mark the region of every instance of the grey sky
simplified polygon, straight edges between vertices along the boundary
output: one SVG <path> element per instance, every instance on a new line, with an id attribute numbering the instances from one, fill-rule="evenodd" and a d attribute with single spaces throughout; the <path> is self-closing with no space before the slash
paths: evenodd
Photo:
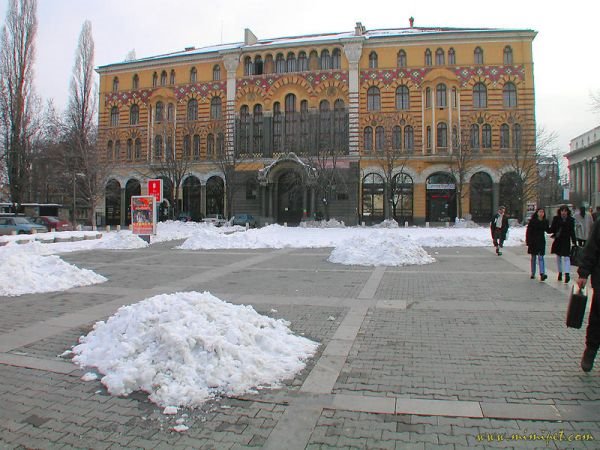
<path id="1" fill-rule="evenodd" d="M 38 0 L 38 17 L 39 25 L 36 66 L 36 90 L 44 100 L 52 98 L 60 111 L 65 106 L 77 40 L 84 20 L 91 20 L 96 49 L 95 66 L 122 61 L 130 50 L 134 49 L 138 58 L 181 50 L 188 46 L 200 47 L 243 40 L 244 28 L 250 28 L 259 39 L 327 32 L 351 31 L 358 20 L 368 29 L 406 27 L 410 16 L 415 17 L 415 26 L 528 28 L 538 32 L 533 48 L 534 52 L 537 124 L 557 133 L 561 152 L 567 152 L 569 140 L 600 124 L 600 115 L 591 112 L 590 92 L 600 90 L 600 60 L 595 53 L 597 42 L 597 21 L 600 16 L 600 2 L 577 0 L 568 2 L 529 0 L 506 0 L 496 3 L 479 4 L 464 0 L 411 2 L 382 0 L 372 3 L 354 0 L 336 1 L 309 0 L 297 1 L 232 0 L 226 1 L 188 0 Z M 0 12 L 4 23 L 8 0 L 0 0 Z"/>

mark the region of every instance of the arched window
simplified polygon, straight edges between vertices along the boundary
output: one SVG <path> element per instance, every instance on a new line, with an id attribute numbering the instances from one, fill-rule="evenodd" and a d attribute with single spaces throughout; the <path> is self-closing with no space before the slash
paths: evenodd
<path id="1" fill-rule="evenodd" d="M 384 201 L 385 185 L 383 177 L 381 175 L 374 173 L 369 173 L 363 178 L 362 185 L 362 219 L 365 223 L 372 224 L 380 222 L 384 217 Z"/>
<path id="2" fill-rule="evenodd" d="M 341 69 L 341 51 L 339 48 L 335 48 L 332 53 L 332 69 L 337 70 Z"/>
<path id="3" fill-rule="evenodd" d="M 142 159 L 141 158 L 141 140 L 140 138 L 136 138 L 135 140 L 134 147 L 134 156 L 136 160 Z"/>
<path id="4" fill-rule="evenodd" d="M 175 70 L 171 70 L 170 74 L 170 78 L 169 83 L 170 85 L 174 85 L 176 80 Z"/>
<path id="5" fill-rule="evenodd" d="M 401 127 L 399 126 L 395 126 L 393 127 L 392 136 L 392 148 L 395 150 L 400 150 L 401 148 L 402 140 L 401 131 Z"/>
<path id="6" fill-rule="evenodd" d="M 429 87 L 427 87 L 425 91 L 425 107 L 427 108 L 431 108 L 431 88 Z"/>
<path id="7" fill-rule="evenodd" d="M 267 54 L 265 58 L 265 60 L 263 64 L 263 73 L 267 74 L 268 73 L 273 73 L 274 71 L 274 67 L 273 58 L 271 54 Z"/>
<path id="8" fill-rule="evenodd" d="M 184 159 L 189 160 L 191 157 L 191 139 L 190 135 L 185 135 L 183 139 L 183 153 Z"/>
<path id="9" fill-rule="evenodd" d="M 485 123 L 482 127 L 482 148 L 487 149 L 491 149 L 492 143 L 492 130 L 491 125 Z"/>
<path id="10" fill-rule="evenodd" d="M 346 128 L 345 123 L 346 123 L 345 119 L 346 115 L 345 102 L 341 99 L 337 99 L 334 103 L 334 148 L 338 150 L 344 148 L 345 144 L 345 132 Z"/>
<path id="11" fill-rule="evenodd" d="M 211 133 L 207 135 L 207 157 L 208 159 L 212 159 L 214 158 L 215 150 L 215 142 L 214 135 Z"/>
<path id="12" fill-rule="evenodd" d="M 250 146 L 250 118 L 249 109 L 248 105 L 244 105 L 240 108 L 239 119 L 240 123 L 239 132 L 239 144 L 240 152 L 244 154 L 249 152 Z"/>
<path id="13" fill-rule="evenodd" d="M 155 122 L 160 122 L 164 120 L 164 106 L 163 102 L 159 101 L 156 103 L 155 110 Z"/>
<path id="14" fill-rule="evenodd" d="M 220 81 L 221 77 L 221 69 L 219 65 L 218 64 L 213 66 L 213 81 Z"/>
<path id="15" fill-rule="evenodd" d="M 481 82 L 479 82 L 474 85 L 473 90 L 473 106 L 476 108 L 487 108 L 487 90 L 486 85 Z"/>
<path id="16" fill-rule="evenodd" d="M 474 51 L 474 64 L 475 64 L 479 65 L 484 64 L 484 60 L 483 51 L 480 47 L 476 47 Z"/>
<path id="17" fill-rule="evenodd" d="M 167 82 L 167 72 L 162 70 L 160 80 L 160 85 L 162 86 L 166 86 Z"/>
<path id="18" fill-rule="evenodd" d="M 221 119 L 222 101 L 220 97 L 213 97 L 211 100 L 211 107 L 210 118 L 214 120 Z"/>
<path id="19" fill-rule="evenodd" d="M 298 71 L 307 71 L 309 70 L 308 65 L 308 61 L 306 53 L 303 51 L 301 51 L 298 56 Z"/>
<path id="20" fill-rule="evenodd" d="M 283 54 L 280 53 L 276 55 L 276 62 L 275 69 L 276 73 L 285 73 L 286 71 L 286 62 L 284 58 Z"/>
<path id="21" fill-rule="evenodd" d="M 520 149 L 521 147 L 521 127 L 519 123 L 513 125 L 513 148 L 516 149 Z"/>
<path id="22" fill-rule="evenodd" d="M 252 145 L 254 152 L 262 153 L 263 148 L 263 120 L 262 107 L 260 104 L 256 104 L 253 109 L 253 117 L 252 140 Z"/>
<path id="23" fill-rule="evenodd" d="M 511 47 L 507 45 L 504 49 L 503 54 L 503 64 L 506 65 L 512 65 L 513 63 L 513 52 Z"/>
<path id="24" fill-rule="evenodd" d="M 154 158 L 160 160 L 162 159 L 163 151 L 163 139 L 161 135 L 156 135 L 154 141 Z"/>
<path id="25" fill-rule="evenodd" d="M 447 148 L 448 144 L 448 134 L 447 127 L 446 123 L 442 122 L 440 122 L 437 126 L 437 133 L 436 146 L 443 149 Z"/>
<path id="26" fill-rule="evenodd" d="M 404 127 L 404 147 L 405 151 L 410 152 L 414 151 L 414 131 L 412 126 L 408 125 Z"/>
<path id="27" fill-rule="evenodd" d="M 396 110 L 409 110 L 409 88 L 405 85 L 400 85 L 396 90 Z"/>
<path id="28" fill-rule="evenodd" d="M 370 127 L 365 127 L 364 132 L 364 148 L 365 152 L 371 152 L 373 149 L 373 131 L 372 127 L 368 126 Z"/>
<path id="29" fill-rule="evenodd" d="M 139 107 L 137 104 L 133 104 L 130 108 L 130 117 L 129 124 L 132 125 L 137 125 L 139 122 Z"/>
<path id="30" fill-rule="evenodd" d="M 289 52 L 287 56 L 287 72 L 296 72 L 297 70 L 297 64 L 295 55 L 293 52 Z"/>
<path id="31" fill-rule="evenodd" d="M 503 103 L 505 108 L 515 108 L 517 105 L 517 90 L 515 85 L 511 82 L 507 82 L 503 88 Z"/>
<path id="32" fill-rule="evenodd" d="M 195 160 L 199 160 L 200 158 L 200 136 L 196 133 L 193 137 L 193 159 Z"/>
<path id="33" fill-rule="evenodd" d="M 327 149 L 331 148 L 331 116 L 330 103 L 326 100 L 322 100 L 319 105 L 319 147 L 322 149 Z"/>
<path id="34" fill-rule="evenodd" d="M 109 140 L 107 144 L 107 156 L 106 154 L 107 160 L 112 160 L 113 158 L 113 141 L 111 140 Z"/>
<path id="35" fill-rule="evenodd" d="M 479 125 L 477 124 L 472 124 L 471 127 L 470 134 L 470 138 L 471 148 L 475 150 L 479 149 L 480 147 L 479 129 Z"/>
<path id="36" fill-rule="evenodd" d="M 187 120 L 190 121 L 194 121 L 198 119 L 198 100 L 193 98 L 189 100 L 187 107 Z"/>
<path id="37" fill-rule="evenodd" d="M 427 149 L 431 149 L 432 145 L 432 133 L 431 126 L 427 126 L 426 129 L 426 147 Z"/>
<path id="38" fill-rule="evenodd" d="M 385 134 L 384 127 L 380 126 L 377 126 L 375 132 L 375 147 L 376 151 L 383 151 L 385 147 Z"/>
<path id="39" fill-rule="evenodd" d="M 500 127 L 500 148 L 503 149 L 508 149 L 510 145 L 510 136 L 509 125 L 505 123 L 503 123 Z"/>
<path id="40" fill-rule="evenodd" d="M 430 49 L 426 49 L 425 54 L 425 65 L 427 66 L 431 66 L 432 64 L 432 54 Z"/>
<path id="41" fill-rule="evenodd" d="M 167 107 L 167 121 L 172 122 L 174 121 L 175 117 L 175 112 L 174 105 L 173 103 L 169 103 Z"/>
<path id="42" fill-rule="evenodd" d="M 114 77 L 113 80 L 112 86 L 112 90 L 113 92 L 117 92 L 119 89 L 119 81 L 118 77 Z"/>
<path id="43" fill-rule="evenodd" d="M 273 104 L 273 151 L 276 153 L 280 152 L 282 147 L 282 136 L 283 132 L 282 117 L 281 110 L 279 101 Z"/>
<path id="44" fill-rule="evenodd" d="M 372 51 L 369 55 L 369 68 L 374 69 L 378 68 L 378 56 L 376 52 L 374 51 Z"/>
<path id="45" fill-rule="evenodd" d="M 406 67 L 407 65 L 407 57 L 406 52 L 402 49 L 400 50 L 399 51 L 397 57 L 397 66 L 400 67 Z"/>
<path id="46" fill-rule="evenodd" d="M 452 129 L 452 146 L 454 149 L 458 149 L 459 147 L 458 128 L 457 126 L 453 126 Z"/>
<path id="47" fill-rule="evenodd" d="M 153 87 L 157 87 L 158 83 L 158 76 L 156 72 L 153 73 L 152 81 L 152 85 Z"/>
<path id="48" fill-rule="evenodd" d="M 197 69 L 194 67 L 193 66 L 190 70 L 190 83 L 195 83 L 197 80 Z"/>
<path id="49" fill-rule="evenodd" d="M 328 50 L 324 49 L 321 53 L 320 62 L 321 60 L 321 69 L 323 70 L 327 70 L 331 69 L 331 58 Z"/>
<path id="50" fill-rule="evenodd" d="M 380 93 L 379 88 L 375 86 L 371 86 L 367 92 L 367 111 L 379 111 L 381 107 L 380 98 Z"/>
<path id="51" fill-rule="evenodd" d="M 252 60 L 250 56 L 246 56 L 244 59 L 244 76 L 248 76 L 253 75 L 253 64 Z"/>
<path id="52" fill-rule="evenodd" d="M 438 48 L 436 51 L 435 58 L 435 64 L 438 65 L 445 65 L 445 54 L 442 48 Z"/>
<path id="53" fill-rule="evenodd" d="M 436 106 L 440 108 L 444 108 L 447 107 L 447 89 L 445 84 L 441 83 L 437 85 L 436 90 Z"/>
<path id="54" fill-rule="evenodd" d="M 259 55 L 255 57 L 254 64 L 254 73 L 255 75 L 259 75 L 263 74 L 264 69 L 263 68 L 263 63 L 262 59 L 260 55 Z"/>
<path id="55" fill-rule="evenodd" d="M 457 108 L 458 106 L 458 93 L 456 88 L 454 86 L 451 91 L 451 104 L 453 108 Z"/>
<path id="56" fill-rule="evenodd" d="M 216 145 L 217 157 L 222 158 L 224 154 L 224 141 L 225 143 L 224 137 L 224 133 L 218 133 L 217 136 Z"/>
<path id="57" fill-rule="evenodd" d="M 119 125 L 119 110 L 117 106 L 113 106 L 111 109 L 110 117 L 112 127 L 115 127 Z"/>
<path id="58" fill-rule="evenodd" d="M 456 54 L 454 49 L 452 48 L 451 47 L 448 51 L 448 64 L 451 65 L 455 65 L 456 63 Z"/>
<path id="59" fill-rule="evenodd" d="M 309 55 L 309 70 L 318 70 L 320 67 L 320 59 L 316 50 L 312 50 Z"/>
<path id="60" fill-rule="evenodd" d="M 114 155 L 115 160 L 119 160 L 121 156 L 121 145 L 120 140 L 116 140 L 115 142 Z"/>
<path id="61" fill-rule="evenodd" d="M 139 88 L 139 78 L 138 74 L 134 74 L 132 78 L 132 89 L 135 90 Z"/>

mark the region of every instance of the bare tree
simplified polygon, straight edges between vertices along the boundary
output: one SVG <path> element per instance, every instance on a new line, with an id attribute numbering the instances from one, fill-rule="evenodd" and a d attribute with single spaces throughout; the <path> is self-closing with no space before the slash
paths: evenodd
<path id="1" fill-rule="evenodd" d="M 595 91 L 597 92 L 593 92 L 589 95 L 591 96 L 592 110 L 597 113 L 600 113 L 600 90 Z"/>
<path id="2" fill-rule="evenodd" d="M 470 141 L 470 130 L 466 128 L 459 130 L 459 136 L 452 137 L 452 141 L 451 151 L 449 154 L 449 171 L 456 181 L 456 190 L 457 216 L 463 219 L 463 202 L 468 194 L 466 187 L 470 184 L 468 178 L 477 166 L 477 160 L 479 156 L 479 152 L 474 149 Z"/>
<path id="3" fill-rule="evenodd" d="M 65 115 L 65 139 L 66 149 L 64 165 L 70 176 L 70 183 L 73 189 L 73 195 L 72 202 L 75 216 L 76 200 L 75 196 L 82 200 L 88 212 L 88 221 L 93 224 L 96 206 L 103 194 L 103 189 L 111 168 L 99 157 L 97 146 L 97 126 L 96 122 L 97 104 L 97 89 L 94 76 L 94 45 L 91 22 L 85 21 L 82 26 L 75 55 L 70 86 L 68 106 Z"/>
<path id="4" fill-rule="evenodd" d="M 2 153 L 4 154 L 12 204 L 22 203 L 28 190 L 30 162 L 32 149 L 32 138 L 34 131 L 34 115 L 39 104 L 33 90 L 33 67 L 35 52 L 35 40 L 37 29 L 37 0 L 10 0 L 0 42 L 0 123 L 2 138 Z"/>
<path id="5" fill-rule="evenodd" d="M 227 149 L 224 140 L 224 133 L 217 131 L 217 140 L 214 158 L 214 162 L 223 176 L 225 184 L 225 196 L 226 210 L 224 214 L 227 218 L 231 218 L 235 209 L 234 201 L 236 192 L 240 189 L 241 184 L 240 175 L 238 172 L 239 165 L 242 161 L 241 153 L 237 152 L 233 149 Z M 213 194 L 219 194 L 217 191 Z"/>

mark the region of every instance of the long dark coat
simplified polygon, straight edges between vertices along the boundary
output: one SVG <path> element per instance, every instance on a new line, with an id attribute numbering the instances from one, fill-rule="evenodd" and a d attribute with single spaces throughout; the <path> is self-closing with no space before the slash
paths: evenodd
<path id="1" fill-rule="evenodd" d="M 526 242 L 529 254 L 538 255 L 545 255 L 545 250 L 546 244 L 545 235 L 549 230 L 549 221 L 544 217 L 541 221 L 535 213 L 529 221 L 526 231 Z"/>
<path id="2" fill-rule="evenodd" d="M 571 243 L 576 246 L 575 225 L 575 221 L 571 216 L 567 216 L 564 220 L 559 216 L 555 216 L 552 221 L 549 232 L 554 234 L 555 238 L 551 248 L 551 253 L 561 256 L 570 256 Z"/>

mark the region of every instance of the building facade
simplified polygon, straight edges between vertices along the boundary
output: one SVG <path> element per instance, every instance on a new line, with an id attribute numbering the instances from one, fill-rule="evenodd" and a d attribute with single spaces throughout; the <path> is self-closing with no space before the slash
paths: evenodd
<path id="1" fill-rule="evenodd" d="M 390 218 L 413 224 L 453 221 L 458 215 L 488 222 L 499 203 L 507 205 L 510 216 L 522 219 L 524 208 L 523 168 L 534 163 L 535 131 L 532 42 L 536 34 L 533 30 L 433 28 L 414 27 L 412 20 L 410 28 L 367 30 L 359 22 L 351 32 L 261 40 L 245 29 L 244 42 L 178 52 L 98 67 L 100 79 L 99 144 L 110 170 L 102 213 L 107 224 L 129 224 L 128 206 L 131 195 L 145 194 L 148 178 L 163 178 L 167 203 L 197 218 L 210 213 L 250 213 L 269 223 L 297 223 L 309 217 L 335 218 L 348 224 L 375 223 Z"/>
<path id="2" fill-rule="evenodd" d="M 569 200 L 575 207 L 584 206 L 593 207 L 600 206 L 600 185 L 599 181 L 600 169 L 600 125 L 575 138 L 570 141 L 570 151 L 564 156 L 568 159 L 569 177 Z"/>

